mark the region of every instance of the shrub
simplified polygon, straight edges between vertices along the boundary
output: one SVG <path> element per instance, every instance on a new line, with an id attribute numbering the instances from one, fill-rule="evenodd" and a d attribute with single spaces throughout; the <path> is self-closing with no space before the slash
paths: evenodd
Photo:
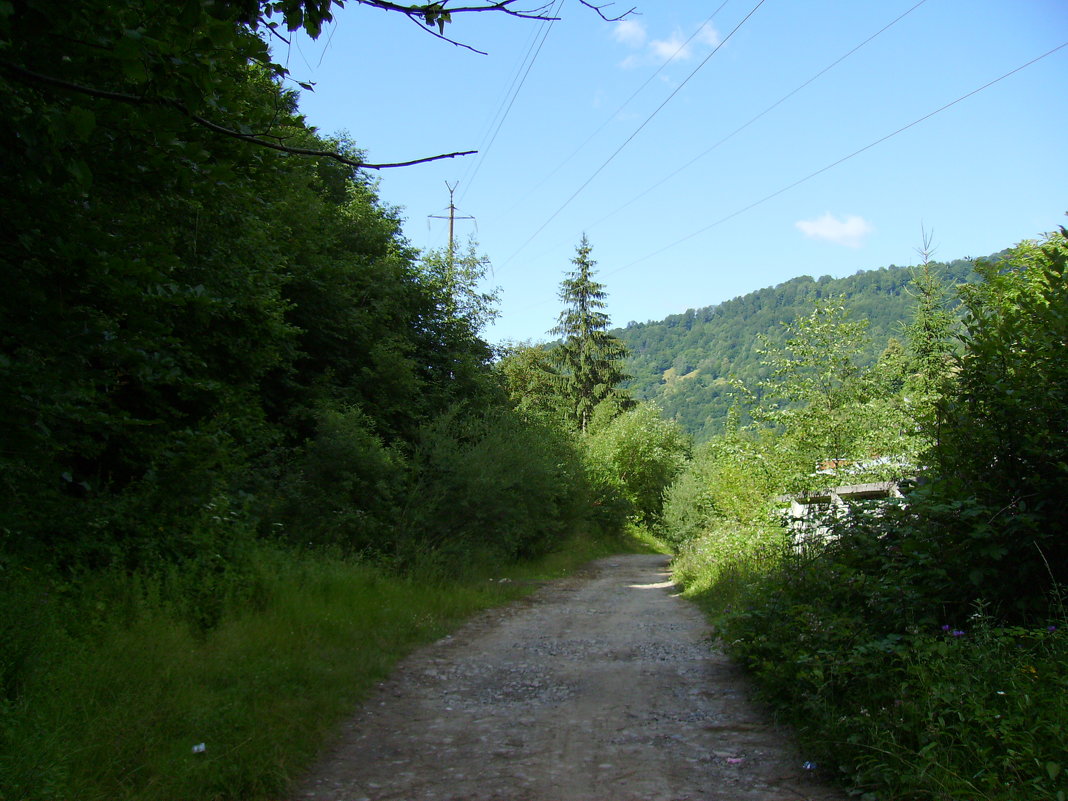
<path id="1" fill-rule="evenodd" d="M 645 403 L 617 416 L 600 429 L 592 431 L 588 441 L 588 452 L 593 469 L 603 475 L 603 481 L 616 485 L 631 506 L 633 515 L 640 524 L 652 525 L 659 521 L 663 506 L 663 494 L 683 467 L 690 448 L 689 439 L 675 421 L 664 420 L 655 404 Z"/>
<path id="2" fill-rule="evenodd" d="M 569 438 L 544 423 L 505 410 L 477 415 L 455 409 L 424 427 L 412 461 L 412 479 L 402 512 L 404 547 L 409 551 L 430 547 L 457 553 L 489 551 L 508 558 L 544 553 L 565 535 L 583 526 L 588 516 L 588 488 L 581 460 Z"/>
<path id="3" fill-rule="evenodd" d="M 284 499 L 280 511 L 281 524 L 306 544 L 332 545 L 358 552 L 390 553 L 394 550 L 396 521 L 394 505 L 407 479 L 407 464 L 398 450 L 388 447 L 376 433 L 373 421 L 356 406 L 337 409 L 326 406 L 318 415 L 315 438 L 306 444 L 283 484 Z"/>
<path id="4" fill-rule="evenodd" d="M 971 586 L 1018 615 L 1042 607 L 1052 583 L 1068 584 L 1068 512 L 1063 501 L 1068 493 L 1068 430 L 1063 423 L 1068 401 L 1068 359 L 1064 359 L 1068 330 L 1068 237 L 1064 229 L 1040 243 L 1024 243 L 1013 250 L 1004 263 L 978 266 L 984 281 L 961 289 L 966 311 L 963 354 L 957 359 L 955 382 L 942 407 L 940 437 L 933 454 L 940 479 L 940 493 L 947 503 L 963 502 L 961 523 L 948 529 L 942 546 L 976 554 L 968 575 Z"/>
<path id="5" fill-rule="evenodd" d="M 665 493 L 661 538 L 677 549 L 713 530 L 719 530 L 724 523 L 727 529 L 763 528 L 772 520 L 774 503 L 770 500 L 781 492 L 786 480 L 788 455 L 778 445 L 780 439 L 772 432 L 767 430 L 754 433 L 733 433 L 714 439 L 697 449 L 692 459 Z"/>

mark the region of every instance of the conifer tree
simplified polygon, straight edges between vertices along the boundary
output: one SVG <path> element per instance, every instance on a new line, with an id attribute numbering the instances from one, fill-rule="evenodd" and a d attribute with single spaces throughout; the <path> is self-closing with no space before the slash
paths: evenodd
<path id="1" fill-rule="evenodd" d="M 561 283 L 559 297 L 566 305 L 550 334 L 561 338 L 562 342 L 554 351 L 554 361 L 560 371 L 559 386 L 569 415 L 577 428 L 585 433 L 598 404 L 613 399 L 622 408 L 626 406 L 626 395 L 616 387 L 628 377 L 623 371 L 621 364 L 626 355 L 626 348 L 620 340 L 608 333 L 609 317 L 604 311 L 606 294 L 605 285 L 593 280 L 595 262 L 590 257 L 592 248 L 584 234 L 572 262 L 576 267 Z"/>

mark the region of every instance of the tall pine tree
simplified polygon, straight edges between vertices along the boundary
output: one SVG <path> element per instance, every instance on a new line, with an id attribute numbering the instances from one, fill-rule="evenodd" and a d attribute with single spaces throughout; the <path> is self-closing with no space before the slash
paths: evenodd
<path id="1" fill-rule="evenodd" d="M 561 283 L 559 297 L 566 305 L 550 334 L 562 338 L 561 344 L 554 349 L 553 360 L 559 370 L 559 382 L 566 409 L 574 425 L 583 432 L 587 430 L 595 408 L 606 400 L 615 400 L 620 407 L 626 406 L 626 395 L 616 387 L 628 377 L 620 367 L 627 351 L 622 342 L 608 333 L 609 317 L 603 310 L 607 295 L 604 285 L 592 279 L 596 262 L 589 257 L 592 249 L 584 233 L 572 262 L 576 267 Z"/>

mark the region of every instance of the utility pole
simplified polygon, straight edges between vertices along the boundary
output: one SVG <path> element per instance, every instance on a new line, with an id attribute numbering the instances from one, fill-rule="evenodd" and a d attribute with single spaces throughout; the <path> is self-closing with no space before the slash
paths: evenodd
<path id="1" fill-rule="evenodd" d="M 451 263 L 454 257 L 454 224 L 456 219 L 467 219 L 474 220 L 474 216 L 456 216 L 457 209 L 454 204 L 454 192 L 458 185 L 450 185 L 448 182 L 444 182 L 449 191 L 450 201 L 448 208 L 449 214 L 447 218 L 439 215 L 427 215 L 431 219 L 449 219 L 449 259 Z"/>

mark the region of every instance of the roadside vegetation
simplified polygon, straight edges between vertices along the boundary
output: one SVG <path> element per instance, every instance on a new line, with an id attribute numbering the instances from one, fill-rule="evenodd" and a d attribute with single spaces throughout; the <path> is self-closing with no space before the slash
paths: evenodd
<path id="1" fill-rule="evenodd" d="M 364 153 L 348 137 L 326 137 L 308 125 L 268 40 L 298 27 L 315 37 L 330 16 L 331 2 L 94 0 L 72 5 L 43 1 L 0 4 L 0 130 L 3 236 L 0 347 L 0 801 L 270 799 L 283 794 L 356 704 L 404 653 L 445 633 L 467 616 L 611 550 L 649 547 L 651 532 L 675 549 L 677 575 L 714 616 L 727 646 L 756 673 L 767 698 L 801 726 L 817 763 L 873 798 L 1059 799 L 1068 792 L 1064 586 L 1068 580 L 1068 473 L 1065 233 L 1019 247 L 960 291 L 964 320 L 956 322 L 933 270 L 918 271 L 914 322 L 869 370 L 858 367 L 866 331 L 830 296 L 767 344 L 760 384 L 736 389 L 741 407 L 723 434 L 695 450 L 677 422 L 622 392 L 626 348 L 612 333 L 585 236 L 561 285 L 556 343 L 493 349 L 482 337 L 496 302 L 477 243 L 420 253 L 402 236 L 400 212 L 381 203 Z M 776 518 L 780 495 L 905 474 L 924 478 L 903 503 L 827 520 L 832 536 L 792 539 Z M 433 7 L 417 16 L 441 34 L 451 15 Z M 495 3 L 452 12 L 514 13 Z"/>
<path id="2" fill-rule="evenodd" d="M 339 724 L 409 650 L 446 634 L 474 612 L 516 599 L 544 580 L 560 577 L 587 560 L 632 547 L 622 539 L 584 538 L 569 541 L 566 551 L 519 564 L 477 564 L 459 575 L 444 575 L 434 566 L 398 573 L 336 551 L 250 545 L 243 575 L 218 583 L 218 618 L 209 628 L 191 622 L 188 595 L 202 592 L 195 578 L 174 567 L 156 575 L 108 571 L 61 583 L 27 570 L 0 590 L 7 676 L 19 681 L 0 709 L 0 797 L 11 799 L 147 800 L 280 798 L 336 732 Z"/>
<path id="3" fill-rule="evenodd" d="M 566 286 L 559 346 L 502 356 L 481 335 L 496 306 L 476 244 L 420 253 L 402 236 L 399 212 L 379 202 L 373 168 L 354 141 L 320 134 L 301 115 L 287 69 L 272 59 L 269 41 L 297 28 L 317 37 L 334 4 L 306 2 L 85 2 L 76 7 L 46 1 L 0 5 L 0 112 L 4 116 L 0 327 L 0 800 L 276 799 L 307 766 L 343 718 L 404 652 L 435 638 L 477 610 L 513 599 L 531 585 L 610 551 L 645 547 L 626 534 L 630 521 L 655 515 L 660 491 L 639 473 L 667 482 L 687 443 L 669 424 L 657 428 L 670 454 L 645 445 L 630 416 L 650 417 L 615 388 L 622 349 L 607 333 L 607 316 L 576 314 L 578 297 L 600 303 L 586 241 Z M 428 12 L 416 17 L 440 33 L 452 17 Z M 539 403 L 522 392 L 523 381 L 544 389 Z M 371 3 L 388 13 L 406 13 L 391 3 Z M 488 13 L 515 13 L 490 3 Z"/>
<path id="4" fill-rule="evenodd" d="M 754 424 L 729 430 L 701 447 L 666 495 L 661 537 L 676 550 L 675 573 L 689 595 L 707 609 L 727 650 L 751 670 L 763 698 L 800 730 L 810 762 L 866 799 L 1064 800 L 1068 794 L 1068 695 L 1068 547 L 1065 499 L 1068 488 L 1068 434 L 1063 421 L 1068 404 L 1068 239 L 1063 229 L 1041 241 L 1021 243 L 996 265 L 977 264 L 978 282 L 959 287 L 961 317 L 948 313 L 947 293 L 925 261 L 914 279 L 915 311 L 902 345 L 889 348 L 874 367 L 861 371 L 856 362 L 864 331 L 833 300 L 822 302 L 787 331 L 785 346 L 766 349 L 769 380 L 736 396 L 747 400 Z M 827 488 L 885 479 L 904 479 L 905 499 L 856 503 L 800 528 L 783 525 L 788 499 Z"/>

